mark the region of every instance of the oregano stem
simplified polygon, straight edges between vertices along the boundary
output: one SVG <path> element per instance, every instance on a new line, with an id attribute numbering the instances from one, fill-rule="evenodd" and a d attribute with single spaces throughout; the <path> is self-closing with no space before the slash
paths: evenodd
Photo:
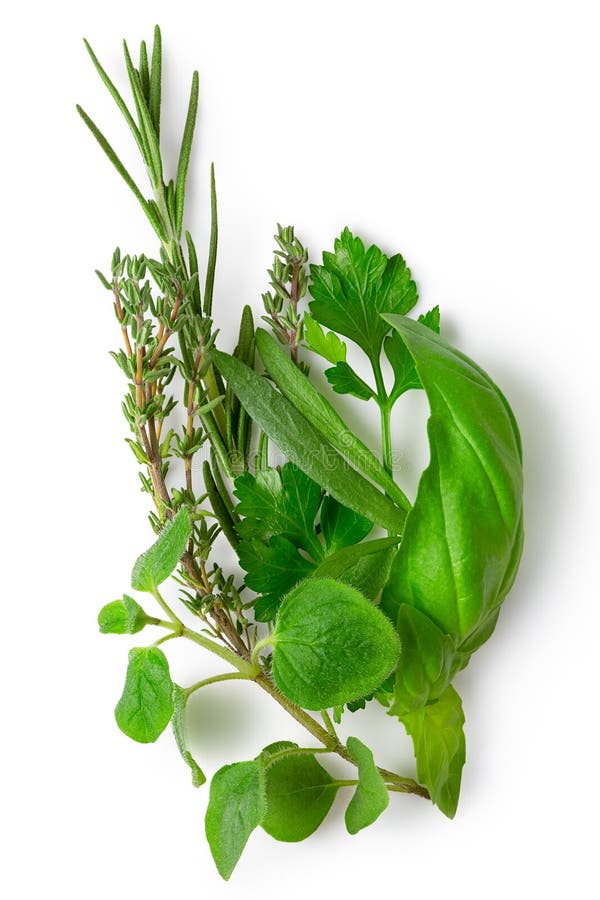
<path id="1" fill-rule="evenodd" d="M 195 692 L 200 689 L 211 684 L 231 680 L 252 680 L 251 676 L 240 671 L 236 672 L 229 672 L 209 677 L 198 682 L 185 689 L 185 693 L 188 697 Z"/>

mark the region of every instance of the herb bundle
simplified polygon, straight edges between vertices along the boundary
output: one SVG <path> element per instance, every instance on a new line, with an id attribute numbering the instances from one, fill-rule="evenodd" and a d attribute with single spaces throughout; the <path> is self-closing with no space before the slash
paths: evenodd
<path id="1" fill-rule="evenodd" d="M 150 178 L 151 197 L 142 192 L 93 120 L 78 106 L 80 115 L 141 206 L 159 241 L 155 256 L 114 254 L 109 272 L 97 275 L 111 298 L 122 346 L 112 354 L 128 382 L 122 406 L 143 489 L 151 498 L 155 543 L 134 563 L 131 584 L 139 599 L 125 594 L 99 611 L 101 632 L 133 635 L 151 626 L 163 632 L 152 644 L 131 648 L 122 695 L 114 712 L 119 729 L 138 743 L 154 742 L 169 725 L 196 787 L 207 781 L 186 740 L 186 704 L 192 694 L 218 681 L 244 678 L 271 695 L 311 736 L 306 747 L 285 740 L 258 750 L 254 759 L 227 764 L 212 777 L 205 832 L 220 875 L 229 879 L 252 831 L 259 825 L 277 840 L 298 842 L 316 831 L 340 789 L 350 790 L 345 820 L 352 835 L 375 821 L 388 805 L 390 793 L 413 793 L 430 799 L 450 818 L 456 814 L 465 749 L 463 709 L 452 680 L 493 632 L 502 603 L 515 578 L 522 547 L 522 460 L 518 428 L 505 397 L 480 367 L 441 338 L 439 309 L 410 318 L 419 296 L 402 255 L 389 256 L 345 230 L 318 264 L 309 265 L 308 254 L 291 227 L 278 227 L 269 291 L 263 295 L 265 328 L 256 328 L 249 306 L 241 311 L 236 351 L 231 356 L 217 349 L 212 313 L 218 230 L 215 179 L 211 169 L 211 230 L 203 279 L 193 236 L 183 229 L 186 185 L 198 104 L 198 74 L 194 73 L 175 178 L 167 177 L 161 151 L 161 34 L 156 27 L 151 51 L 142 41 L 136 63 L 124 43 L 125 64 L 134 106 L 130 108 L 86 41 L 89 56 L 130 129 Z M 408 390 L 425 390 L 430 408 L 428 427 L 430 457 L 412 504 L 394 479 L 390 411 Z M 376 766 L 372 751 L 354 736 L 342 744 L 335 725 L 368 702 L 379 703 L 384 713 L 399 719 L 413 740 L 419 782 Z M 174 639 L 188 640 L 217 657 L 227 669 L 185 688 L 171 679 L 165 644 Z M 334 407 L 335 393 L 377 404 L 381 421 L 381 455 L 374 454 L 348 427 Z M 217 536 L 223 535 L 235 550 L 245 577 L 226 573 L 215 557 Z M 353 779 L 334 779 L 322 761 L 335 753 L 357 768 Z M 331 388 L 326 397 L 310 380 L 311 355 L 329 362 L 325 375 Z M 373 375 L 369 383 L 347 362 L 347 340 L 362 351 Z M 160 589 L 169 578 L 176 584 L 186 621 Z M 270 466 L 270 443 L 287 459 L 282 466 Z M 157 608 L 147 613 L 138 594 L 151 595 Z M 385 356 L 394 378 L 385 380 L 381 362 Z"/>

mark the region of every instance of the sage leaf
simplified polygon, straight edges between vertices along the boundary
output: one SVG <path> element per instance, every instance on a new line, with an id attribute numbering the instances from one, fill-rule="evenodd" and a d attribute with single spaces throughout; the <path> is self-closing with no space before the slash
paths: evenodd
<path id="1" fill-rule="evenodd" d="M 317 321 L 309 315 L 305 313 L 304 322 L 305 340 L 310 349 L 330 362 L 334 365 L 341 361 L 345 361 L 346 357 L 346 346 L 334 332 L 325 333 Z"/>
<path id="2" fill-rule="evenodd" d="M 132 572 L 132 588 L 142 591 L 152 592 L 172 574 L 185 550 L 191 534 L 191 526 L 187 510 L 183 507 L 165 526 L 155 543 L 137 559 Z"/>
<path id="3" fill-rule="evenodd" d="M 194 787 L 199 787 L 206 782 L 206 776 L 193 757 L 187 745 L 186 730 L 186 708 L 188 697 L 187 692 L 178 685 L 173 684 L 173 705 L 172 726 L 177 746 L 183 759 L 191 770 L 192 778 L 192 783 Z"/>
<path id="4" fill-rule="evenodd" d="M 334 243 L 334 253 L 323 253 L 323 265 L 311 265 L 311 278 L 310 293 L 314 299 L 310 304 L 311 315 L 322 325 L 348 337 L 361 347 L 373 362 L 379 359 L 383 339 L 389 330 L 389 324 L 381 317 L 381 313 L 405 314 L 417 303 L 416 286 L 402 257 L 397 255 L 389 259 L 380 249 L 373 245 L 366 249 L 360 238 L 354 237 L 347 227 Z"/>
<path id="5" fill-rule="evenodd" d="M 256 336 L 257 349 L 269 374 L 283 394 L 315 429 L 319 435 L 368 477 L 382 487 L 396 503 L 404 510 L 410 509 L 410 503 L 376 456 L 356 437 L 337 412 L 298 369 L 275 340 L 264 329 L 257 329 Z M 367 515 L 365 510 L 356 510 Z"/>
<path id="6" fill-rule="evenodd" d="M 98 622 L 101 633 L 126 634 L 133 634 L 139 632 L 151 620 L 137 602 L 129 596 L 124 594 L 122 599 L 114 601 L 104 606 L 98 614 Z"/>
<path id="7" fill-rule="evenodd" d="M 373 692 L 393 670 L 399 655 L 399 640 L 391 623 L 374 605 L 355 589 L 329 578 L 310 578 L 294 588 L 282 603 L 270 641 L 273 645 L 273 679 L 286 697 L 306 709 L 319 710 L 342 704 Z"/>
<path id="8" fill-rule="evenodd" d="M 429 702 L 438 698 L 448 685 L 454 673 L 454 665 L 456 660 L 455 645 L 451 637 L 445 634 L 423 613 L 417 609 L 406 604 L 401 604 L 398 614 L 397 628 L 402 648 L 402 654 L 396 671 L 394 697 L 393 703 L 389 711 L 389 715 L 402 715 L 424 706 Z"/>
<path id="9" fill-rule="evenodd" d="M 382 598 L 382 607 L 395 622 L 401 602 L 417 607 L 458 643 L 470 637 L 500 605 L 517 568 L 522 538 L 522 467 L 520 439 L 514 417 L 504 396 L 490 379 L 475 363 L 453 348 L 429 328 L 406 317 L 388 316 L 387 320 L 401 336 L 415 362 L 417 373 L 427 394 L 431 411 L 428 427 L 430 462 L 420 479 L 416 501 L 408 517 L 404 537 Z"/>
<path id="10" fill-rule="evenodd" d="M 332 368 L 327 369 L 324 373 L 333 390 L 337 393 L 342 394 L 349 394 L 359 399 L 367 401 L 375 396 L 375 391 L 362 379 L 358 375 L 347 362 L 343 361 L 338 363 Z"/>
<path id="11" fill-rule="evenodd" d="M 328 494 L 323 500 L 321 507 L 320 520 L 321 528 L 328 554 L 332 554 L 345 547 L 360 543 L 372 530 L 373 526 L 371 521 L 358 513 L 344 506 Z"/>
<path id="12" fill-rule="evenodd" d="M 402 717 L 407 733 L 412 737 L 417 765 L 418 778 L 428 789 L 432 800 L 447 817 L 453 818 L 456 812 L 460 791 L 461 776 L 465 758 L 464 716 L 460 697 L 452 686 L 448 686 L 438 700 L 420 709 Z"/>
<path id="13" fill-rule="evenodd" d="M 354 760 L 357 764 L 359 780 L 356 790 L 345 812 L 345 821 L 348 832 L 354 834 L 373 823 L 389 805 L 389 795 L 382 777 L 377 770 L 371 750 L 357 738 L 349 737 L 347 741 L 347 749 Z"/>
<path id="14" fill-rule="evenodd" d="M 166 728 L 173 713 L 173 702 L 172 698 L 173 686 L 170 676 L 168 661 L 162 651 L 155 647 L 130 649 L 125 683 L 122 695 L 115 709 L 115 717 L 118 727 L 130 738 L 141 743 L 154 742 Z"/>
<path id="15" fill-rule="evenodd" d="M 284 842 L 297 842 L 306 839 L 319 827 L 332 806 L 338 787 L 332 777 L 313 755 L 305 753 L 285 755 L 271 763 L 268 758 L 280 751 L 292 750 L 298 746 L 290 742 L 279 742 L 264 749 L 262 757 L 265 770 L 266 811 L 261 822 L 262 828 L 275 839 Z"/>
<path id="16" fill-rule="evenodd" d="M 264 782 L 261 762 L 256 760 L 225 765 L 215 773 L 211 782 L 209 799 L 205 820 L 206 835 L 214 861 L 222 878 L 228 881 L 236 865 L 253 830 L 260 824 L 265 812 Z"/>
<path id="17" fill-rule="evenodd" d="M 294 406 L 265 379 L 236 359 L 215 349 L 211 355 L 221 373 L 228 381 L 250 415 L 288 458 L 338 500 L 391 532 L 401 533 L 406 514 L 364 478 L 329 444 L 325 442 L 315 429 Z"/>

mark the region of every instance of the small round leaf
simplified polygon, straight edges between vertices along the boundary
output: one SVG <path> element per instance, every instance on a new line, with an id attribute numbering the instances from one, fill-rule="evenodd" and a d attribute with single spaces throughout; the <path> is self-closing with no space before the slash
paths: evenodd
<path id="1" fill-rule="evenodd" d="M 390 621 L 356 589 L 329 578 L 306 580 L 291 591 L 283 601 L 271 639 L 273 644 L 273 677 L 278 687 L 286 697 L 306 709 L 321 710 L 345 703 L 371 693 L 379 686 L 395 667 L 400 650 L 398 637 Z"/>

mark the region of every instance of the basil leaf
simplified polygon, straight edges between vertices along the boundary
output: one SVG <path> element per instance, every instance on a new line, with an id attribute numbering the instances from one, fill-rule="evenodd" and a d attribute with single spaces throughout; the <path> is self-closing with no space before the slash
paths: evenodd
<path id="1" fill-rule="evenodd" d="M 137 559 L 132 572 L 132 588 L 141 591 L 152 592 L 173 573 L 181 557 L 185 551 L 187 543 L 191 535 L 191 526 L 187 510 L 183 507 L 165 526 L 155 543 Z"/>
<path id="2" fill-rule="evenodd" d="M 305 313 L 304 320 L 304 334 L 307 345 L 316 353 L 335 365 L 337 363 L 346 359 L 346 346 L 334 332 L 325 333 L 319 324 L 309 315 Z"/>
<path id="3" fill-rule="evenodd" d="M 347 829 L 350 834 L 354 834 L 373 823 L 389 805 L 389 795 L 383 779 L 377 770 L 372 751 L 356 737 L 349 737 L 347 741 L 347 748 L 350 754 L 357 764 L 359 780 L 356 790 L 346 810 L 345 819 Z"/>
<path id="4" fill-rule="evenodd" d="M 115 718 L 118 726 L 127 736 L 140 743 L 154 742 L 166 728 L 173 713 L 172 686 L 168 662 L 163 652 L 157 647 L 130 649 L 125 683 L 122 695 L 115 709 Z"/>
<path id="5" fill-rule="evenodd" d="M 338 788 L 333 778 L 319 763 L 314 755 L 307 754 L 287 755 L 270 763 L 268 758 L 280 750 L 293 749 L 298 745 L 288 742 L 280 742 L 264 749 L 262 756 L 265 772 L 266 811 L 261 822 L 262 828 L 275 839 L 284 842 L 296 842 L 306 839 L 317 829 L 331 808 Z"/>
<path id="6" fill-rule="evenodd" d="M 137 602 L 129 596 L 124 594 L 122 600 L 116 600 L 104 606 L 98 614 L 98 622 L 101 633 L 126 634 L 133 634 L 139 632 L 151 620 Z"/>
<path id="7" fill-rule="evenodd" d="M 462 770 L 465 760 L 464 716 L 460 697 L 452 686 L 448 686 L 438 700 L 401 718 L 413 742 L 417 766 L 418 779 L 428 788 L 432 800 L 447 817 L 453 818 L 456 812 L 459 796 Z"/>
<path id="8" fill-rule="evenodd" d="M 522 461 L 518 429 L 508 403 L 489 377 L 474 363 L 424 325 L 404 317 L 388 316 L 387 320 L 401 336 L 415 362 L 417 372 L 427 394 L 431 410 L 429 424 L 430 463 L 420 479 L 416 501 L 407 520 L 404 536 L 382 599 L 382 607 L 395 622 L 402 601 L 422 610 L 444 633 L 449 634 L 459 643 L 471 636 L 500 605 L 515 573 L 520 555 L 522 499 Z"/>
<path id="9" fill-rule="evenodd" d="M 191 770 L 192 776 L 192 783 L 194 787 L 199 787 L 206 782 L 206 777 L 189 750 L 187 745 L 185 715 L 188 696 L 187 692 L 178 685 L 173 684 L 173 707 L 172 726 L 176 742 L 181 755 L 184 760 Z"/>
<path id="10" fill-rule="evenodd" d="M 403 715 L 424 706 L 441 695 L 448 685 L 454 673 L 455 655 L 455 646 L 453 640 L 442 632 L 428 617 L 417 609 L 406 604 L 401 604 L 398 615 L 397 627 L 402 649 L 401 657 L 396 671 L 395 688 L 393 704 L 389 711 L 390 715 Z"/>
<path id="11" fill-rule="evenodd" d="M 272 621 L 283 596 L 300 581 L 312 574 L 315 567 L 313 563 L 301 556 L 296 547 L 286 538 L 276 535 L 266 544 L 257 539 L 241 541 L 238 547 L 240 565 L 247 572 L 245 582 L 252 590 L 264 595 L 261 602 L 255 605 L 255 618 L 259 621 Z"/>
<path id="12" fill-rule="evenodd" d="M 311 554 L 317 561 L 323 557 L 323 548 L 315 532 L 315 520 L 321 501 L 321 488 L 292 463 L 286 463 L 280 472 L 270 467 L 254 475 L 245 473 L 236 479 L 234 493 L 239 501 L 235 511 L 244 519 L 238 526 L 238 531 L 242 537 L 258 537 L 266 540 L 274 534 L 282 535 Z"/>
<path id="13" fill-rule="evenodd" d="M 398 538 L 381 538 L 341 549 L 321 562 L 313 573 L 315 577 L 330 577 L 352 586 L 370 600 L 376 600 L 387 583 L 392 562 L 395 556 Z"/>
<path id="14" fill-rule="evenodd" d="M 229 879 L 253 830 L 261 823 L 265 810 L 264 787 L 262 765 L 258 759 L 224 766 L 215 773 L 211 783 L 209 800 L 205 820 L 205 827 L 208 843 L 219 873 L 225 880 Z"/>
<path id="15" fill-rule="evenodd" d="M 310 304 L 311 315 L 322 325 L 348 337 L 358 344 L 373 361 L 379 359 L 383 338 L 390 329 L 379 313 L 407 313 L 417 302 L 417 292 L 409 270 L 401 256 L 397 255 L 389 259 L 375 245 L 365 249 L 363 242 L 346 228 L 334 246 L 334 253 L 323 253 L 323 266 L 311 265 L 312 283 L 309 290 L 314 299 Z"/>
<path id="16" fill-rule="evenodd" d="M 344 458 L 330 445 L 323 441 L 320 435 L 298 410 L 265 379 L 236 359 L 214 349 L 212 356 L 221 373 L 227 380 L 250 415 L 289 459 L 343 504 L 366 516 L 391 532 L 398 533 L 402 530 L 405 514 L 387 497 L 382 494 L 348 464 Z"/>
<path id="17" fill-rule="evenodd" d="M 344 506 L 328 494 L 323 500 L 321 507 L 320 522 L 328 553 L 332 554 L 345 547 L 360 543 L 372 530 L 373 524 L 367 518 Z"/>
<path id="18" fill-rule="evenodd" d="M 325 370 L 325 375 L 332 388 L 336 393 L 343 394 L 349 394 L 359 399 L 367 401 L 376 395 L 374 391 L 363 379 L 362 380 L 346 361 L 339 362 L 332 368 Z"/>
<path id="19" fill-rule="evenodd" d="M 379 610 L 354 588 L 326 578 L 311 578 L 296 587 L 283 601 L 270 641 L 273 645 L 273 678 L 284 695 L 304 708 L 318 710 L 329 708 L 358 698 L 375 690 L 394 668 L 399 655 L 399 642 L 391 623 Z"/>
<path id="20" fill-rule="evenodd" d="M 269 374 L 284 395 L 325 440 L 368 477 L 382 487 L 403 510 L 410 510 L 410 503 L 376 456 L 356 437 L 331 405 L 299 370 L 274 339 L 264 330 L 258 329 L 256 333 L 256 343 L 262 360 Z M 366 510 L 356 510 L 367 515 Z"/>

